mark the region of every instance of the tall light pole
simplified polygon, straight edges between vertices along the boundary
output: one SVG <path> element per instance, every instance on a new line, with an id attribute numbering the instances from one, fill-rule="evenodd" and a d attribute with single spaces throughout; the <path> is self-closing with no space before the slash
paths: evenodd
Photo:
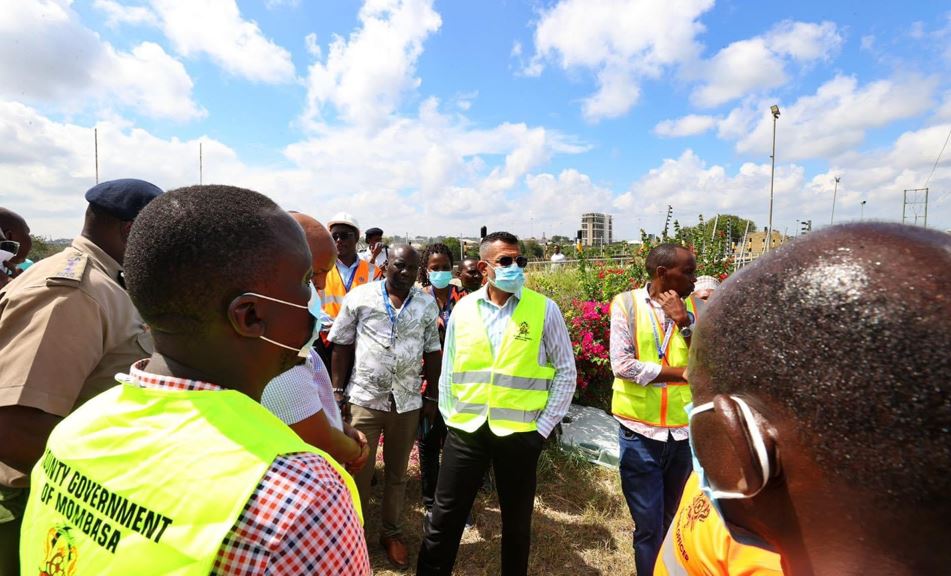
<path id="1" fill-rule="evenodd" d="M 773 206 L 774 184 L 775 162 L 776 130 L 776 122 L 780 115 L 780 111 L 778 105 L 772 105 L 770 109 L 773 119 L 773 128 L 772 151 L 771 158 L 772 164 L 771 169 L 770 194 L 769 215 L 765 251 L 769 251 L 771 246 L 772 234 L 772 222 Z"/>
<path id="2" fill-rule="evenodd" d="M 866 203 L 866 200 L 863 200 L 860 205 L 860 220 L 864 220 L 864 207 Z"/>
<path id="3" fill-rule="evenodd" d="M 830 221 L 830 225 L 834 225 L 834 214 L 836 202 L 837 186 L 841 177 L 837 176 L 833 178 L 835 183 L 834 186 L 834 192 L 832 209 Z"/>

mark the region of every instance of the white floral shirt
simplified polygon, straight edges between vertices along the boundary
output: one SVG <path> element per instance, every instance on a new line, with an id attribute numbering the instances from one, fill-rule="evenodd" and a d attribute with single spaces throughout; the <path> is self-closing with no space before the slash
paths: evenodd
<path id="1" fill-rule="evenodd" d="M 383 281 L 376 281 L 353 288 L 346 296 L 328 337 L 334 343 L 347 345 L 355 343 L 355 358 L 351 379 L 347 388 L 352 403 L 369 409 L 387 411 L 391 409 L 390 394 L 395 401 L 397 412 L 403 413 L 421 408 L 421 371 L 423 354 L 441 350 L 437 324 L 438 308 L 434 299 L 414 286 L 401 309 L 391 310 L 396 319 L 395 327 L 384 304 Z"/>

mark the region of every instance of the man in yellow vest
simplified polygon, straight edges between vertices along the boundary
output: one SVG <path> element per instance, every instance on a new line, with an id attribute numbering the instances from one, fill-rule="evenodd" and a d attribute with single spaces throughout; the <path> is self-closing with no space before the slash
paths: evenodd
<path id="1" fill-rule="evenodd" d="M 527 574 L 538 459 L 545 440 L 566 414 L 576 386 L 576 365 L 565 322 L 555 302 L 523 286 L 527 259 L 521 254 L 517 237 L 506 232 L 494 232 L 481 240 L 479 268 L 488 279 L 487 285 L 458 301 L 447 326 L 441 375 L 438 388 L 440 410 L 449 429 L 444 448 L 431 519 L 427 526 L 418 561 L 417 574 L 450 576 L 467 516 L 490 462 L 494 470 L 503 523 L 501 543 L 501 569 L 485 568 L 507 576 Z"/>
<path id="2" fill-rule="evenodd" d="M 315 319 L 308 311 L 312 258 L 300 227 L 272 201 L 257 192 L 224 186 L 196 186 L 165 193 L 139 213 L 130 234 L 124 264 L 129 295 L 154 334 L 156 352 L 116 377 L 120 384 L 91 399 L 55 427 L 31 476 L 32 488 L 23 523 L 20 552 L 22 574 L 117 575 L 333 574 L 364 575 L 370 572 L 355 486 L 349 475 L 327 455 L 302 441 L 295 433 L 257 402 L 267 381 L 302 361 L 315 334 Z"/>
<path id="3" fill-rule="evenodd" d="M 712 298 L 693 340 L 689 375 L 695 398 L 689 420 L 700 488 L 708 496 L 735 540 L 779 553 L 784 575 L 946 575 L 951 564 L 949 519 L 951 515 L 951 323 L 951 300 L 945 293 L 951 282 L 951 235 L 922 227 L 880 222 L 862 222 L 824 228 L 771 251 L 727 281 Z"/>
<path id="4" fill-rule="evenodd" d="M 316 348 L 328 371 L 332 372 L 332 353 L 333 345 L 327 338 L 334 319 L 339 313 L 346 295 L 354 288 L 377 279 L 379 275 L 375 264 L 358 258 L 357 243 L 360 231 L 357 221 L 350 213 L 340 212 L 331 218 L 327 225 L 338 253 L 335 267 L 331 269 L 326 278 L 326 283 L 321 296 L 325 315 L 321 320 L 320 343 L 316 344 Z M 339 394 L 338 400 L 343 401 L 343 390 L 334 392 Z"/>
<path id="5" fill-rule="evenodd" d="M 685 406 L 691 401 L 690 389 L 684 377 L 692 330 L 698 316 L 698 302 L 690 296 L 694 288 L 696 265 L 695 257 L 689 250 L 674 244 L 665 243 L 654 247 L 647 256 L 646 266 L 651 278 L 646 286 L 620 294 L 613 300 L 611 308 L 610 358 L 615 378 L 613 386 L 612 411 L 619 423 L 620 471 L 622 489 L 635 525 L 633 541 L 637 574 L 651 574 L 662 540 L 673 517 L 691 469 L 691 462 Z"/>

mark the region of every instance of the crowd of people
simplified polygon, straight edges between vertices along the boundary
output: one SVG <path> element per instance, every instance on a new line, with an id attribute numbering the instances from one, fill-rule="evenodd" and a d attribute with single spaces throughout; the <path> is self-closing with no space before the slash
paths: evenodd
<path id="1" fill-rule="evenodd" d="M 479 490 L 491 475 L 501 511 L 500 573 L 529 574 L 537 464 L 548 439 L 568 412 L 577 381 L 573 347 L 562 312 L 553 300 L 525 286 L 527 261 L 515 235 L 500 231 L 483 236 L 477 257 L 460 260 L 444 244 L 386 246 L 382 228 L 363 229 L 352 215 L 340 211 L 322 223 L 313 215 L 285 211 L 261 193 L 226 185 L 193 186 L 166 192 L 143 180 L 123 179 L 91 187 L 82 231 L 64 251 L 26 266 L 31 232 L 23 216 L 0 209 L 0 574 L 370 574 L 366 525 L 379 526 L 379 544 L 391 566 L 408 570 L 414 559 L 402 523 L 411 450 L 418 446 L 424 533 L 415 558 L 416 574 L 450 575 Z M 612 413 L 618 424 L 620 486 L 632 517 L 634 566 L 617 566 L 618 574 L 936 574 L 947 570 L 951 416 L 947 374 L 950 367 L 951 236 L 898 224 L 864 223 L 828 228 L 771 252 L 724 283 L 697 275 L 697 261 L 688 247 L 661 243 L 647 254 L 648 283 L 618 295 L 611 304 Z M 383 449 L 379 517 L 366 514 L 379 450 Z M 565 262 L 559 249 L 551 259 L 553 268 Z"/>

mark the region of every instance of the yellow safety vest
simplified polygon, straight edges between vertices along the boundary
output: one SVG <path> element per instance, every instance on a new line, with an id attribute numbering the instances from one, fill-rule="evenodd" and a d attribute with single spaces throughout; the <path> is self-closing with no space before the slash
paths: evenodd
<path id="1" fill-rule="evenodd" d="M 451 390 L 452 400 L 446 425 L 469 432 L 475 432 L 487 419 L 491 431 L 498 436 L 536 430 L 536 420 L 547 404 L 550 384 L 556 371 L 551 365 L 542 366 L 538 363 L 547 305 L 546 297 L 524 287 L 518 302 L 494 357 L 477 298 L 462 298 L 453 309 L 454 357 Z"/>
<path id="2" fill-rule="evenodd" d="M 348 473 L 327 454 L 308 444 L 257 402 L 237 391 L 148 390 L 126 382 L 92 399 L 60 423 L 51 434 L 43 457 L 32 470 L 32 488 L 23 520 L 20 544 L 21 572 L 25 575 L 48 574 L 65 576 L 154 574 L 184 576 L 209 574 L 225 537 L 236 523 L 259 482 L 278 455 L 308 451 L 323 456 L 348 486 L 357 515 L 362 517 L 356 486 Z"/>
<path id="3" fill-rule="evenodd" d="M 322 299 L 324 312 L 332 318 L 336 318 L 342 306 L 343 300 L 349 291 L 335 264 L 327 275 Z M 358 265 L 355 271 L 351 285 L 350 290 L 357 286 L 370 282 L 376 274 L 376 267 L 363 260 L 358 258 Z"/>
<path id="4" fill-rule="evenodd" d="M 688 422 L 685 406 L 691 402 L 691 391 L 687 382 L 667 382 L 664 386 L 643 385 L 616 377 L 613 384 L 612 412 L 621 418 L 660 427 L 677 428 L 687 426 Z M 658 320 L 653 309 L 648 303 L 634 298 L 634 291 L 627 291 L 615 297 L 612 306 L 622 306 L 627 318 L 632 321 L 632 333 L 638 358 L 643 361 L 661 364 L 665 366 L 681 367 L 687 365 L 689 350 L 679 328 L 675 325 L 663 358 L 658 354 L 657 341 L 663 342 L 665 332 L 662 324 Z M 685 300 L 687 311 L 697 316 L 695 299 L 691 296 Z"/>
<path id="5" fill-rule="evenodd" d="M 658 555 L 654 570 L 654 576 L 714 575 L 719 576 L 783 576 L 780 555 L 759 548 L 738 543 L 730 535 L 723 521 L 700 488 L 698 475 L 691 474 L 684 489 L 681 502 Z"/>

